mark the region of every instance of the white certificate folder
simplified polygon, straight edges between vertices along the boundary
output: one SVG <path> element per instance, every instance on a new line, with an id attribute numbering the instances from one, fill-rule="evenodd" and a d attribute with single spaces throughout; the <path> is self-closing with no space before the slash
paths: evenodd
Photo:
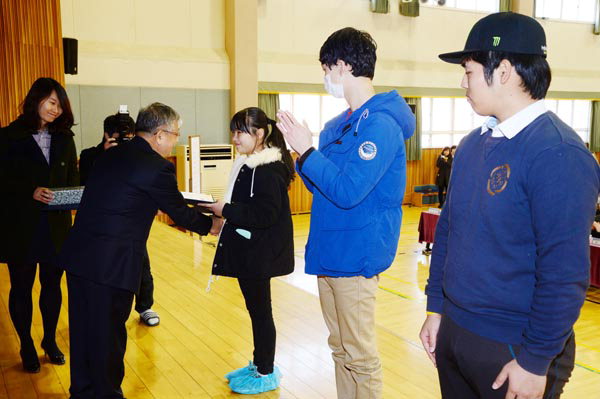
<path id="1" fill-rule="evenodd" d="M 216 202 L 211 194 L 205 194 L 189 192 L 181 192 L 181 193 L 186 201 L 187 202 L 191 204 L 201 204 L 214 203 Z"/>

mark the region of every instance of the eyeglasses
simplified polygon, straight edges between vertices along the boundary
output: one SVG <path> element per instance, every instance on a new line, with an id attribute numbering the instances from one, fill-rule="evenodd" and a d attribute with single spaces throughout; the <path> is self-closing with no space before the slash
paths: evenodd
<path id="1" fill-rule="evenodd" d="M 181 133 L 172 131 L 161 129 L 161 131 L 171 134 L 176 135 L 174 136 L 179 137 Z"/>

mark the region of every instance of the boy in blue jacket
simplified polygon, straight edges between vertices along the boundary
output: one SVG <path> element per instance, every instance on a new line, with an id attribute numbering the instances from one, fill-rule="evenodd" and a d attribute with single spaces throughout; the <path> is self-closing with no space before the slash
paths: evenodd
<path id="1" fill-rule="evenodd" d="M 467 135 L 459 145 L 453 163 L 450 191 L 438 222 L 426 293 L 428 315 L 420 334 L 426 353 L 437 366 L 443 398 L 505 398 L 509 399 L 558 398 L 574 367 L 575 344 L 573 327 L 584 301 L 589 278 L 589 230 L 594 218 L 595 204 L 600 187 L 600 171 L 597 163 L 577 134 L 554 114 L 546 110 L 543 101 L 551 81 L 551 73 L 546 58 L 546 40 L 543 28 L 534 18 L 508 12 L 489 15 L 474 24 L 463 51 L 439 55 L 442 60 L 462 65 L 466 71 L 461 84 L 469 102 L 477 114 L 490 116 L 484 125 Z"/>
<path id="2" fill-rule="evenodd" d="M 306 186 L 313 194 L 310 231 L 305 253 L 306 273 L 318 276 L 319 295 L 324 318 L 330 333 L 329 342 L 335 364 L 337 392 L 339 399 L 380 398 L 382 389 L 382 371 L 375 339 L 374 314 L 378 275 L 389 267 L 394 259 L 399 237 L 402 214 L 401 208 L 405 186 L 406 162 L 404 141 L 414 133 L 415 119 L 404 99 L 394 91 L 375 95 L 372 83 L 376 58 L 376 44 L 369 34 L 352 28 L 344 28 L 332 34 L 322 46 L 319 59 L 325 74 L 325 88 L 333 96 L 346 99 L 351 108 L 327 123 L 320 135 L 318 150 L 312 147 L 311 132 L 287 112 L 278 112 L 279 126 L 289 144 L 301 156 L 297 162 L 297 169 Z"/>

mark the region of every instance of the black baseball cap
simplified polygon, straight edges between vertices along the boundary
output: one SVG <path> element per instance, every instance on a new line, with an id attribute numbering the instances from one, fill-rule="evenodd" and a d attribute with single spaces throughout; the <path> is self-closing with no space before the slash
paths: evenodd
<path id="1" fill-rule="evenodd" d="M 465 44 L 464 50 L 455 52 L 440 54 L 439 58 L 448 63 L 460 64 L 465 55 L 476 52 L 485 51 L 494 51 L 520 54 L 541 55 L 545 57 L 547 52 L 545 31 L 539 22 L 533 18 L 521 14 L 510 12 L 501 12 L 488 15 L 477 22 L 471 30 Z"/>

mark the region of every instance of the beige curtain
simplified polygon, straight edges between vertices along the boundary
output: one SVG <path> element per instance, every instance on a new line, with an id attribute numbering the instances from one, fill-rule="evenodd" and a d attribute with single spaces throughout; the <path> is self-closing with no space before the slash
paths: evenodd
<path id="1" fill-rule="evenodd" d="M 422 156 L 421 145 L 421 98 L 406 98 L 406 102 L 410 105 L 414 106 L 415 110 L 416 122 L 416 127 L 415 131 L 413 135 L 409 140 L 405 141 L 406 152 L 407 156 L 406 161 L 421 160 Z"/>
<path id="2" fill-rule="evenodd" d="M 276 120 L 276 114 L 279 109 L 279 94 L 262 94 L 258 93 L 258 107 L 264 111 L 269 118 Z"/>
<path id="3" fill-rule="evenodd" d="M 499 10 L 500 12 L 504 12 L 513 11 L 512 6 L 513 6 L 512 2 L 513 4 L 512 0 L 500 0 L 499 3 Z"/>

